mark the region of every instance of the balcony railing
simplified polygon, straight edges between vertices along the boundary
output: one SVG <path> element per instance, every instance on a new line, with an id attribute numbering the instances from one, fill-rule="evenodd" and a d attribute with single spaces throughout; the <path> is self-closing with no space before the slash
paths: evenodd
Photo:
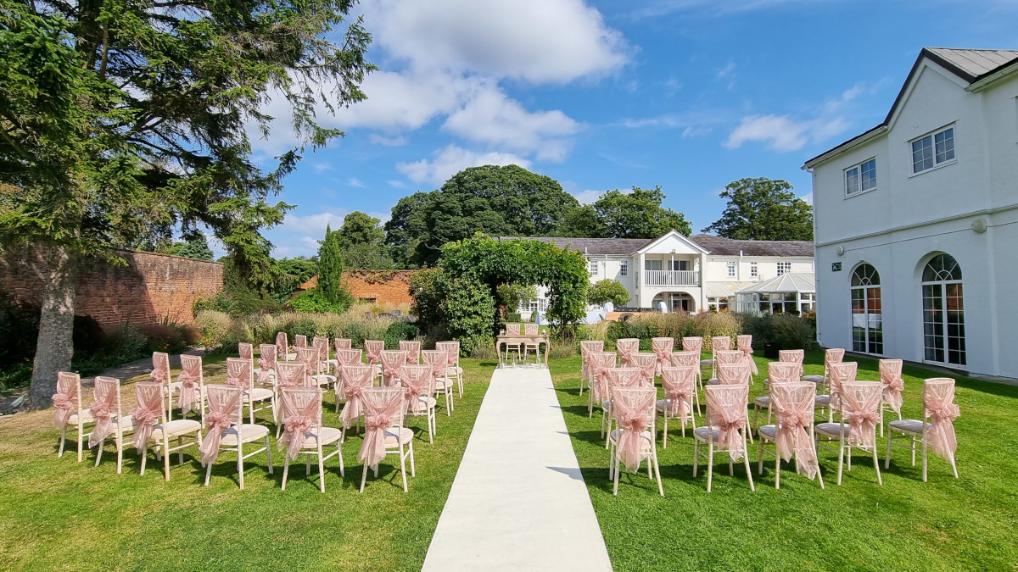
<path id="1" fill-rule="evenodd" d="M 688 271 L 646 270 L 646 286 L 700 286 L 700 276 L 698 271 Z"/>

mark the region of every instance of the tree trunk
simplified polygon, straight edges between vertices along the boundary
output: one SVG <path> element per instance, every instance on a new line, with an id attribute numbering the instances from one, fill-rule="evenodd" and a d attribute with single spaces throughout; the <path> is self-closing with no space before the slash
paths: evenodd
<path id="1" fill-rule="evenodd" d="M 41 298 L 41 312 L 36 350 L 33 365 L 30 393 L 31 407 L 36 408 L 48 407 L 55 389 L 57 373 L 62 370 L 69 370 L 73 353 L 73 324 L 75 304 L 76 266 L 74 258 L 64 246 L 54 246 L 39 253 L 40 267 L 36 270 L 43 279 Z"/>

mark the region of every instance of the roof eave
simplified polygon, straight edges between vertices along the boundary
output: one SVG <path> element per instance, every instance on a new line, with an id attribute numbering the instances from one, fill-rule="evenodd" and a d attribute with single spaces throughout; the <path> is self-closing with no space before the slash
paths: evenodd
<path id="1" fill-rule="evenodd" d="M 966 90 L 970 92 L 978 92 L 989 88 L 1001 81 L 1007 79 L 1012 75 L 1018 73 L 1018 58 L 984 74 L 969 85 Z"/>
<path id="2" fill-rule="evenodd" d="M 887 133 L 888 129 L 888 123 L 881 123 L 874 127 L 806 161 L 802 168 L 805 170 L 810 170 L 845 152 L 867 143 Z"/>

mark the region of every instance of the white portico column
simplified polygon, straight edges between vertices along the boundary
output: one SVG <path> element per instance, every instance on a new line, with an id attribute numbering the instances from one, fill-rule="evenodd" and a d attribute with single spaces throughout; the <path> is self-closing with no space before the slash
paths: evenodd
<path id="1" fill-rule="evenodd" d="M 705 281 L 705 276 L 707 269 L 706 265 L 707 259 L 705 253 L 701 252 L 699 255 L 699 265 L 698 282 L 700 294 L 700 302 L 697 311 L 699 312 L 707 310 L 708 305 L 707 302 L 707 294 L 704 287 Z"/>
<path id="2" fill-rule="evenodd" d="M 643 292 L 643 288 L 646 281 L 645 274 L 645 255 L 641 252 L 638 256 L 637 265 L 636 301 L 636 307 L 640 308 L 644 307 L 643 301 L 644 299 Z"/>

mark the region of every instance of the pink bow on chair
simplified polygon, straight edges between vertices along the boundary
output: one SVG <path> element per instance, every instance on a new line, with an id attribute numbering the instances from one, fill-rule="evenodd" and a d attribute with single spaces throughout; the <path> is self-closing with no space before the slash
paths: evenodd
<path id="1" fill-rule="evenodd" d="M 819 471 L 818 460 L 810 437 L 805 428 L 812 422 L 813 411 L 812 410 L 813 404 L 809 403 L 809 411 L 799 409 L 792 411 L 782 411 L 777 415 L 778 423 L 775 440 L 777 452 L 784 461 L 789 461 L 794 453 L 796 461 L 796 468 L 797 472 L 813 479 Z"/>
<path id="2" fill-rule="evenodd" d="M 166 383 L 168 380 L 168 371 L 161 369 L 153 369 L 150 373 L 150 379 L 155 382 Z"/>
<path id="3" fill-rule="evenodd" d="M 717 444 L 719 449 L 727 451 L 733 461 L 737 461 L 742 458 L 745 453 L 745 449 L 743 439 L 741 432 L 744 429 L 746 421 L 744 412 L 740 411 L 727 412 L 727 411 L 715 416 L 710 420 L 712 425 L 716 426 L 718 430 L 718 435 Z"/>
<path id="4" fill-rule="evenodd" d="M 689 404 L 692 395 L 691 391 L 691 387 L 683 385 L 676 387 L 665 387 L 665 395 L 669 402 L 669 414 L 672 416 L 686 417 L 690 412 Z"/>
<path id="5" fill-rule="evenodd" d="M 279 447 L 286 449 L 286 457 L 292 461 L 299 455 L 301 449 L 306 435 L 314 425 L 312 415 L 319 405 L 317 401 L 309 404 L 305 410 L 286 417 L 283 423 L 284 427 L 284 432 L 279 441 Z"/>
<path id="6" fill-rule="evenodd" d="M 105 401 L 98 401 L 89 408 L 95 421 L 95 425 L 89 436 L 89 448 L 92 448 L 101 443 L 109 434 L 112 430 L 112 418 L 115 405 L 116 393 L 112 391 L 105 396 Z"/>
<path id="7" fill-rule="evenodd" d="M 193 372 L 184 369 L 178 376 L 178 380 L 181 384 L 180 407 L 183 415 L 193 410 L 198 397 L 198 384 L 199 376 Z"/>
<path id="8" fill-rule="evenodd" d="M 141 450 L 148 441 L 153 431 L 155 425 L 160 418 L 161 412 L 161 403 L 139 403 L 136 408 L 132 413 L 132 420 L 134 428 L 134 445 L 136 449 Z"/>
<path id="9" fill-rule="evenodd" d="M 904 381 L 899 377 L 895 377 L 884 380 L 883 391 L 883 395 L 885 400 L 895 413 L 900 413 L 903 400 Z"/>
<path id="10" fill-rule="evenodd" d="M 206 416 L 206 425 L 209 429 L 202 440 L 202 444 L 200 448 L 202 463 L 207 465 L 215 461 L 219 451 L 222 435 L 225 430 L 229 428 L 233 420 L 232 416 L 226 411 L 217 411 L 211 413 Z"/>
<path id="11" fill-rule="evenodd" d="M 641 461 L 643 432 L 648 429 L 647 419 L 643 415 L 635 414 L 627 414 L 620 411 L 618 415 L 618 421 L 621 432 L 618 444 L 620 458 L 627 470 L 632 471 L 637 470 Z"/>
<path id="12" fill-rule="evenodd" d="M 928 398 L 927 407 L 927 413 L 931 421 L 927 430 L 927 435 L 930 448 L 939 456 L 949 459 L 953 458 L 957 448 L 957 441 L 954 426 L 954 420 L 960 416 L 960 410 L 959 406 L 947 400 L 941 401 Z"/>
<path id="13" fill-rule="evenodd" d="M 385 449 L 384 445 L 385 433 L 390 424 L 390 416 L 383 413 L 370 415 L 365 418 L 365 426 L 366 430 L 362 445 L 358 453 L 358 459 L 371 467 L 375 467 L 385 457 Z"/>
<path id="14" fill-rule="evenodd" d="M 72 408 L 76 395 L 69 391 L 64 393 L 57 393 L 53 394 L 52 399 L 53 405 L 55 409 L 54 416 L 54 422 L 57 427 L 62 429 L 67 423 L 70 417 L 73 413 Z"/>
<path id="15" fill-rule="evenodd" d="M 863 411 L 845 411 L 845 419 L 849 425 L 849 442 L 867 449 L 872 448 L 875 444 L 875 429 L 876 425 L 879 421 L 879 415 L 876 411 L 868 410 Z"/>
<path id="16" fill-rule="evenodd" d="M 344 384 L 344 393 L 347 401 L 341 413 L 341 421 L 344 429 L 348 429 L 355 424 L 360 414 L 360 402 L 363 388 L 359 385 L 352 383 Z"/>

